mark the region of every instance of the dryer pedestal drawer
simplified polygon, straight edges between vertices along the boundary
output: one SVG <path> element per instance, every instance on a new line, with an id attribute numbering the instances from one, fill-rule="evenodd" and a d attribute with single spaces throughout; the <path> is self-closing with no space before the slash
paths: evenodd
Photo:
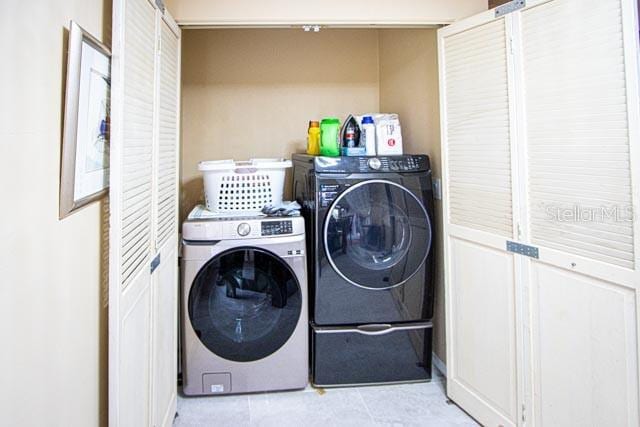
<path id="1" fill-rule="evenodd" d="M 312 381 L 314 385 L 326 387 L 350 385 L 403 382 L 426 381 L 431 379 L 432 326 L 430 322 L 394 325 L 364 325 L 357 327 L 321 327 L 312 325 L 313 354 L 312 359 Z"/>

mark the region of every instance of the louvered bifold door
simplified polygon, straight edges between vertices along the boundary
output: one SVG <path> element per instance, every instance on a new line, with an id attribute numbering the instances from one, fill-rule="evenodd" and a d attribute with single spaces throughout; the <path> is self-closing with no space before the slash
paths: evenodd
<path id="1" fill-rule="evenodd" d="M 154 157 L 155 166 L 154 181 L 154 222 L 155 258 L 152 282 L 153 306 L 152 326 L 153 332 L 152 418 L 154 426 L 171 426 L 176 407 L 177 385 L 178 264 L 178 161 L 180 62 L 180 30 L 166 10 L 164 13 L 158 12 L 158 56 L 156 124 L 156 141 Z"/>
<path id="2" fill-rule="evenodd" d="M 147 0 L 114 0 L 113 5 L 113 28 L 111 104 L 110 177 L 110 240 L 109 321 L 109 425 L 114 426 L 146 426 L 151 424 L 151 330 L 152 296 L 150 266 L 154 251 L 153 230 L 154 170 L 156 47 L 157 6 Z"/>
<path id="3" fill-rule="evenodd" d="M 518 416 L 517 348 L 515 279 L 518 269 L 513 254 L 506 251 L 505 241 L 514 237 L 517 203 L 513 190 L 517 183 L 511 173 L 515 155 L 514 111 L 510 38 L 511 21 L 509 17 L 496 19 L 488 12 L 439 30 L 439 49 L 442 134 L 444 225 L 446 279 L 447 347 L 447 390 L 449 397 L 484 425 L 516 425 Z"/>
<path id="4" fill-rule="evenodd" d="M 555 0 L 529 2 L 514 21 L 521 44 L 518 53 L 521 70 L 523 125 L 527 148 L 522 167 L 527 177 L 523 187 L 527 200 L 527 215 L 523 216 L 524 241 L 539 249 L 539 258 L 528 258 L 527 273 L 531 308 L 534 420 L 535 425 L 583 425 L 640 426 L 638 414 L 638 242 L 640 231 L 633 215 L 633 206 L 638 206 L 638 126 L 637 17 L 635 0 Z"/>

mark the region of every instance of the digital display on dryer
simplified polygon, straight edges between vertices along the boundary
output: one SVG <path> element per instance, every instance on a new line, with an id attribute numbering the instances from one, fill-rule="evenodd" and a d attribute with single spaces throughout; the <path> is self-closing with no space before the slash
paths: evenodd
<path id="1" fill-rule="evenodd" d="M 292 220 L 285 220 L 283 221 L 265 221 L 261 223 L 261 235 L 264 236 L 280 235 L 293 234 Z"/>

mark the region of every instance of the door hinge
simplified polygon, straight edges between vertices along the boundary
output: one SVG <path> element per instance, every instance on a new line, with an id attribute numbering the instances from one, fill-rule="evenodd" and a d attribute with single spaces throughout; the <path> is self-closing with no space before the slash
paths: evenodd
<path id="1" fill-rule="evenodd" d="M 506 251 L 538 259 L 539 257 L 539 250 L 536 246 L 531 246 L 511 241 L 506 241 Z"/>
<path id="2" fill-rule="evenodd" d="M 157 268 L 160 264 L 161 261 L 160 254 L 159 252 L 156 257 L 152 260 L 150 267 L 150 273 L 153 273 Z"/>
<path id="3" fill-rule="evenodd" d="M 522 422 L 524 423 L 526 420 L 525 412 L 526 410 L 524 403 L 522 406 Z"/>
<path id="4" fill-rule="evenodd" d="M 513 37 L 509 37 L 509 51 L 510 55 L 514 55 L 514 42 Z"/>
<path id="5" fill-rule="evenodd" d="M 523 8 L 527 5 L 525 0 L 514 0 L 504 4 L 500 6 L 495 9 L 495 17 L 497 18 L 513 12 Z"/>
<path id="6" fill-rule="evenodd" d="M 155 0 L 156 7 L 163 13 L 164 13 L 165 9 L 164 1 L 162 0 Z"/>

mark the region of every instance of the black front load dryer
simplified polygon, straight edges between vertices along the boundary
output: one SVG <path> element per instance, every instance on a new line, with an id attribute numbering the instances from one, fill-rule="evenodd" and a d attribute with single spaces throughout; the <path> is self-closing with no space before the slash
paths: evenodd
<path id="1" fill-rule="evenodd" d="M 312 336 L 312 375 L 314 384 L 325 386 L 353 384 L 416 381 L 430 379 L 434 260 L 433 253 L 433 202 L 429 158 L 423 155 L 368 157 L 340 157 L 336 158 L 294 155 L 294 196 L 301 205 L 306 224 Z"/>
<path id="2" fill-rule="evenodd" d="M 309 275 L 313 292 L 312 303 L 313 323 L 325 326 L 332 325 L 403 322 L 429 320 L 433 315 L 433 205 L 430 168 L 428 157 L 423 155 L 411 155 L 387 157 L 343 157 L 335 158 L 294 155 L 294 196 L 302 206 L 307 223 Z"/>

